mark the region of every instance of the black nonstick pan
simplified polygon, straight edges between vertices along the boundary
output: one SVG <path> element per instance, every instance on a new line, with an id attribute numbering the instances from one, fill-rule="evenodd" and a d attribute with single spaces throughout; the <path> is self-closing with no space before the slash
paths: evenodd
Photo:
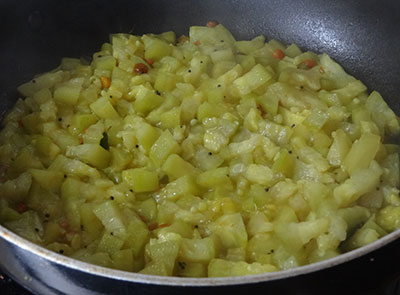
<path id="1" fill-rule="evenodd" d="M 17 98 L 16 87 L 38 73 L 48 71 L 57 66 L 62 57 L 88 57 L 106 41 L 110 33 L 129 32 L 136 34 L 155 33 L 172 30 L 179 34 L 187 34 L 190 25 L 203 25 L 210 20 L 216 20 L 228 28 L 237 39 L 248 39 L 263 34 L 268 39 L 275 38 L 287 44 L 296 43 L 304 50 L 311 50 L 318 53 L 325 52 L 344 66 L 349 73 L 361 80 L 371 89 L 377 89 L 396 113 L 400 115 L 400 1 L 380 1 L 374 0 L 356 1 L 292 0 L 288 1 L 268 0 L 179 0 L 122 0 L 108 1 L 104 0 L 70 1 L 38 0 L 12 1 L 0 0 L 0 113 L 4 114 L 14 103 Z M 388 268 L 397 270 L 397 277 L 389 278 L 392 284 L 375 294 L 400 294 L 400 267 L 395 267 L 400 257 L 398 253 L 400 229 L 374 243 L 332 259 L 286 271 L 246 277 L 194 279 L 148 276 L 112 270 L 76 261 L 48 251 L 21 238 L 0 226 L 0 267 L 19 283 L 36 294 L 195 294 L 224 293 L 306 294 L 300 286 L 313 286 L 322 294 L 330 294 L 335 287 L 332 282 L 342 282 L 343 294 L 360 294 L 350 285 L 360 269 L 371 269 L 365 277 L 365 284 L 369 286 L 376 276 L 374 262 L 376 255 L 388 256 Z"/>

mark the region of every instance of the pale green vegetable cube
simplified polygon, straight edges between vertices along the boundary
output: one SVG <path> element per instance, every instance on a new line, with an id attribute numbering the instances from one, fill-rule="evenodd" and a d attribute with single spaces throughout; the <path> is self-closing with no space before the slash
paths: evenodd
<path id="1" fill-rule="evenodd" d="M 280 151 L 276 158 L 272 167 L 273 172 L 278 174 L 281 173 L 285 176 L 290 178 L 293 174 L 293 168 L 295 164 L 295 159 L 286 149 L 282 149 L 284 150 Z"/>
<path id="2" fill-rule="evenodd" d="M 21 174 L 17 177 L 11 180 L 8 180 L 2 183 L 0 183 L 0 192 L 1 196 L 10 201 L 20 201 L 26 198 L 29 192 L 32 182 L 32 177 L 30 173 L 26 172 Z"/>
<path id="3" fill-rule="evenodd" d="M 39 116 L 42 121 L 53 121 L 55 120 L 57 116 L 58 108 L 54 100 L 49 100 L 41 104 L 40 109 L 40 114 Z"/>
<path id="4" fill-rule="evenodd" d="M 208 102 L 212 104 L 216 104 L 220 103 L 224 101 L 224 90 L 221 88 L 212 88 L 207 91 L 207 94 Z"/>
<path id="5" fill-rule="evenodd" d="M 247 169 L 245 174 L 247 179 L 252 182 L 255 183 L 268 186 L 268 185 L 272 184 L 274 177 L 274 172 L 267 166 L 255 164 L 251 164 Z"/>
<path id="6" fill-rule="evenodd" d="M 368 168 L 359 169 L 354 172 L 348 180 L 334 189 L 334 197 L 339 206 L 342 207 L 347 206 L 355 201 L 362 195 L 376 188 L 379 182 L 380 177 L 382 173 L 382 170 L 378 164 L 373 160 Z"/>
<path id="7" fill-rule="evenodd" d="M 146 88 L 142 86 L 138 86 L 140 87 L 135 91 L 137 91 L 135 96 L 134 107 L 136 111 L 145 114 L 156 108 L 162 104 L 163 100 L 161 96 L 156 94 L 154 90 L 151 90 Z"/>
<path id="8" fill-rule="evenodd" d="M 107 231 L 111 233 L 112 232 L 117 237 L 124 238 L 126 231 L 126 227 L 123 221 L 123 217 L 121 211 L 116 203 L 112 201 L 107 201 L 100 204 L 93 209 L 93 213 L 97 216 Z"/>
<path id="9" fill-rule="evenodd" d="M 225 48 L 220 50 L 214 51 L 210 53 L 210 57 L 213 63 L 215 64 L 222 61 L 234 61 L 235 59 L 235 57 L 233 53 L 231 48 Z"/>
<path id="10" fill-rule="evenodd" d="M 159 131 L 154 127 L 149 124 L 145 123 L 143 123 L 137 128 L 136 135 L 140 145 L 145 149 L 147 153 L 149 153 L 152 146 L 158 138 L 160 135 Z"/>
<path id="11" fill-rule="evenodd" d="M 34 155 L 33 151 L 26 147 L 20 150 L 13 163 L 13 167 L 9 170 L 21 173 L 25 171 L 30 168 L 34 168 L 41 169 L 43 168 L 43 166 L 39 159 Z"/>
<path id="12" fill-rule="evenodd" d="M 162 167 L 162 170 L 167 174 L 170 181 L 176 179 L 185 175 L 191 175 L 196 174 L 196 170 L 195 167 L 188 162 L 184 160 L 179 156 L 175 154 L 171 154 L 164 163 Z"/>
<path id="13" fill-rule="evenodd" d="M 189 262 L 196 262 L 207 263 L 215 257 L 216 251 L 215 252 L 214 237 L 207 237 L 202 239 L 189 239 L 183 238 L 181 244 L 179 253 L 178 258 Z"/>
<path id="14" fill-rule="evenodd" d="M 358 230 L 344 243 L 344 248 L 348 251 L 364 246 L 371 243 L 375 241 L 379 238 L 379 234 L 376 230 L 369 228 L 363 228 Z"/>
<path id="15" fill-rule="evenodd" d="M 54 94 L 54 99 L 58 102 L 63 103 L 69 105 L 75 105 L 77 102 L 79 98 L 80 93 L 82 89 L 83 78 L 76 78 L 65 84 L 63 84 L 55 89 Z"/>
<path id="16" fill-rule="evenodd" d="M 8 203 L 4 198 L 0 199 L 0 221 L 3 222 L 13 221 L 18 220 L 21 216 L 22 215 L 15 210 L 9 207 Z"/>
<path id="17" fill-rule="evenodd" d="M 40 133 L 41 129 L 41 123 L 40 113 L 36 112 L 24 116 L 21 120 L 22 124 L 26 130 L 33 134 L 36 133 Z"/>
<path id="18" fill-rule="evenodd" d="M 95 58 L 92 63 L 92 67 L 95 69 L 99 69 L 104 70 L 111 71 L 113 70 L 115 65 L 116 65 L 116 59 L 112 56 L 111 56 L 107 55 L 109 56 L 105 56 L 97 57 Z"/>
<path id="19" fill-rule="evenodd" d="M 339 97 L 343 105 L 346 105 L 350 103 L 353 98 L 357 97 L 368 89 L 366 87 L 360 80 L 356 80 L 349 83 L 344 87 L 340 89 L 334 90 L 334 94 L 335 92 Z"/>
<path id="20" fill-rule="evenodd" d="M 261 65 L 259 64 L 255 66 L 249 71 L 249 72 L 234 81 L 233 84 L 238 90 L 241 95 L 244 95 L 249 93 L 267 82 L 272 79 L 272 74 Z"/>
<path id="21" fill-rule="evenodd" d="M 102 96 L 103 97 L 98 98 L 96 101 L 91 104 L 90 105 L 91 110 L 99 117 L 104 119 L 111 118 L 119 118 L 119 116 L 117 112 L 114 108 L 113 106 L 107 98 Z"/>
<path id="22" fill-rule="evenodd" d="M 380 140 L 380 136 L 370 133 L 365 133 L 361 135 L 360 139 L 354 142 L 343 163 L 344 166 L 347 172 L 351 175 L 357 170 L 365 168 L 369 166 L 371 162 L 375 157 L 378 151 L 381 144 Z"/>
<path id="23" fill-rule="evenodd" d="M 261 146 L 262 142 L 262 137 L 258 135 L 252 135 L 249 139 L 238 142 L 233 142 L 229 144 L 229 150 L 232 156 L 238 156 L 244 154 L 252 153 L 257 147 Z"/>
<path id="24" fill-rule="evenodd" d="M 222 44 L 234 45 L 235 40 L 231 33 L 230 33 L 223 25 L 219 24 L 211 29 L 211 27 L 193 26 L 190 27 L 189 32 L 190 41 L 194 43 L 194 42 L 199 41 L 201 45 L 210 45 L 215 46 L 215 44 L 224 43 Z"/>
<path id="25" fill-rule="evenodd" d="M 258 97 L 257 98 L 257 103 L 260 104 L 260 105 L 266 114 L 276 115 L 278 112 L 279 103 L 279 99 L 277 96 L 273 95 L 271 95 L 271 93 L 267 91 L 266 93 Z"/>
<path id="26" fill-rule="evenodd" d="M 203 140 L 204 147 L 213 152 L 218 152 L 225 146 L 229 143 L 229 138 L 224 135 L 219 129 L 214 128 L 206 131 L 204 135 Z"/>
<path id="27" fill-rule="evenodd" d="M 350 149 L 352 144 L 351 141 L 346 134 L 342 129 L 337 129 L 332 135 L 334 139 L 334 140 L 330 148 L 328 153 L 327 158 L 329 162 L 332 166 L 340 166 L 343 162 Z"/>
<path id="28" fill-rule="evenodd" d="M 164 263 L 160 261 L 152 261 L 147 264 L 146 265 L 143 269 L 139 271 L 139 273 L 149 275 L 163 276 L 167 276 L 171 274 L 170 273 L 165 263 Z"/>
<path id="29" fill-rule="evenodd" d="M 308 243 L 311 239 L 316 238 L 320 235 L 326 232 L 329 228 L 329 219 L 322 218 L 311 221 L 305 221 L 297 223 L 288 223 L 290 224 L 282 223 L 275 223 L 274 228 L 277 236 L 284 242 L 287 247 L 294 249 L 300 249 L 304 244 Z"/>
<path id="30" fill-rule="evenodd" d="M 264 46 L 265 42 L 265 37 L 261 35 L 254 38 L 250 41 L 237 41 L 235 44 L 239 52 L 247 55 L 256 50 L 259 49 Z"/>
<path id="31" fill-rule="evenodd" d="M 150 159 L 158 166 L 161 166 L 170 154 L 177 153 L 181 150 L 178 144 L 173 137 L 171 133 L 167 130 L 161 134 L 152 146 L 150 150 L 149 155 Z"/>
<path id="32" fill-rule="evenodd" d="M 202 186 L 207 187 L 215 187 L 225 182 L 229 181 L 229 168 L 227 167 L 220 167 L 222 168 L 218 168 L 211 170 L 206 171 L 197 176 L 197 183 Z"/>
<path id="33" fill-rule="evenodd" d="M 83 204 L 85 200 L 81 196 L 83 189 L 83 183 L 77 179 L 71 178 L 67 178 L 63 183 L 61 187 L 61 191 L 60 193 L 64 212 L 68 222 L 70 228 L 76 231 L 80 229 L 81 222 L 81 218 L 79 208 Z"/>
<path id="34" fill-rule="evenodd" d="M 151 261 L 164 265 L 168 275 L 172 275 L 173 270 L 175 263 L 177 257 L 179 252 L 179 241 L 175 240 L 169 240 L 165 241 L 157 241 L 152 244 L 151 242 L 147 245 L 146 250 L 146 254 L 150 257 Z"/>
<path id="35" fill-rule="evenodd" d="M 125 169 L 129 164 L 132 160 L 132 155 L 124 150 L 122 149 L 116 148 L 114 147 L 110 147 L 110 165 L 115 169 L 118 171 L 121 171 Z"/>
<path id="36" fill-rule="evenodd" d="M 131 249 L 135 257 L 137 257 L 143 250 L 145 246 L 149 239 L 149 231 L 145 223 L 139 219 L 137 218 L 133 218 L 129 224 L 126 229 L 126 234 L 124 247 Z"/>
<path id="37" fill-rule="evenodd" d="M 79 211 L 81 218 L 81 225 L 83 226 L 83 230 L 84 230 L 89 241 L 92 241 L 99 238 L 104 228 L 103 224 L 101 222 L 97 216 L 93 213 L 93 209 L 94 209 L 96 205 L 92 203 L 84 203 L 79 207 Z"/>
<path id="38" fill-rule="evenodd" d="M 104 136 L 105 128 L 106 128 L 102 120 L 101 120 L 97 122 L 97 123 L 90 126 L 86 129 L 83 135 L 83 142 L 87 144 L 91 143 L 94 144 L 99 144 L 101 140 Z"/>
<path id="39" fill-rule="evenodd" d="M 30 169 L 30 173 L 31 173 L 33 179 L 40 184 L 41 187 L 56 192 L 60 188 L 61 184 L 64 179 L 64 174 L 60 171 L 55 171 L 36 169 Z"/>
<path id="40" fill-rule="evenodd" d="M 176 72 L 182 65 L 179 60 L 173 57 L 169 56 L 164 56 L 160 61 L 160 62 L 162 65 L 161 70 L 168 72 Z"/>
<path id="41" fill-rule="evenodd" d="M 295 57 L 301 54 L 302 52 L 300 48 L 295 44 L 294 43 L 290 45 L 285 49 L 285 51 L 286 55 L 293 58 L 294 57 Z"/>
<path id="42" fill-rule="evenodd" d="M 77 134 L 82 133 L 85 129 L 94 124 L 98 121 L 97 117 L 93 114 L 77 114 L 75 115 L 74 115 L 71 121 L 70 128 L 71 129 L 73 134 Z"/>
<path id="43" fill-rule="evenodd" d="M 393 111 L 389 107 L 377 91 L 373 91 L 369 96 L 367 100 L 365 105 L 370 113 L 373 120 L 379 128 L 382 135 L 384 131 L 388 131 L 390 134 L 397 135 L 400 131 L 400 127 L 398 119 Z"/>
<path id="44" fill-rule="evenodd" d="M 137 212 L 147 220 L 154 220 L 157 216 L 157 205 L 154 199 L 153 198 L 149 198 L 145 200 L 136 205 L 136 208 Z"/>
<path id="45" fill-rule="evenodd" d="M 197 117 L 199 121 L 203 121 L 206 118 L 215 117 L 219 117 L 224 113 L 224 109 L 218 104 L 212 104 L 208 102 L 203 102 L 198 108 L 197 113 Z"/>
<path id="46" fill-rule="evenodd" d="M 53 243 L 62 238 L 62 234 L 63 235 L 61 226 L 58 223 L 54 222 L 48 222 L 44 224 L 44 230 L 43 237 L 44 243 L 48 244 Z"/>
<path id="47" fill-rule="evenodd" d="M 112 254 L 121 249 L 124 243 L 124 241 L 116 236 L 114 236 L 114 233 L 104 231 L 97 248 L 98 253 L 99 252 L 106 252 L 110 254 Z"/>
<path id="48" fill-rule="evenodd" d="M 162 128 L 172 128 L 177 127 L 181 125 L 181 108 L 179 107 L 172 108 L 172 109 L 161 114 L 160 119 L 161 124 Z"/>
<path id="49" fill-rule="evenodd" d="M 306 69 L 308 70 L 302 69 L 297 69 L 293 63 L 290 63 L 287 58 L 285 61 L 280 61 L 279 64 L 282 70 L 279 79 L 280 82 L 284 82 L 296 86 L 301 87 L 305 87 L 312 90 L 317 91 L 321 88 L 321 82 L 320 84 L 321 75 L 319 71 L 312 70 Z"/>
<path id="50" fill-rule="evenodd" d="M 51 88 L 56 84 L 62 81 L 64 77 L 64 75 L 63 71 L 58 71 L 54 72 L 51 72 L 43 74 L 38 77 L 36 77 L 30 81 L 19 86 L 17 89 L 22 95 L 26 97 L 30 97 L 36 92 L 42 89 L 47 88 Z"/>
<path id="51" fill-rule="evenodd" d="M 261 121 L 259 125 L 259 132 L 263 135 L 267 137 L 271 140 L 276 144 L 281 146 L 289 143 L 291 137 L 293 133 L 293 129 L 291 127 L 287 126 L 280 125 L 270 121 Z"/>
<path id="52" fill-rule="evenodd" d="M 111 258 L 113 262 L 113 267 L 120 270 L 126 271 L 130 271 L 130 272 L 134 271 L 134 263 L 132 251 L 131 249 L 125 249 L 123 250 L 116 251 L 112 253 L 111 254 Z"/>
<path id="53" fill-rule="evenodd" d="M 323 54 L 319 56 L 320 60 L 320 62 L 326 74 L 334 83 L 337 88 L 341 88 L 346 86 L 349 83 L 355 80 L 352 76 L 348 75 L 339 64 L 338 64 L 326 54 Z"/>
<path id="54" fill-rule="evenodd" d="M 193 229 L 192 225 L 180 219 L 177 219 L 171 224 L 167 226 L 161 227 L 157 229 L 157 233 L 156 233 L 158 238 L 163 238 L 167 239 L 170 233 L 174 233 L 179 234 L 182 238 L 191 239 L 193 236 Z M 159 217 L 159 221 L 161 221 L 160 219 Z"/>
<path id="55" fill-rule="evenodd" d="M 106 150 L 98 144 L 84 144 L 76 146 L 67 148 L 66 155 L 70 157 L 75 157 L 84 162 L 92 166 L 99 168 L 104 168 L 108 166 L 111 157 L 110 152 Z"/>
<path id="56" fill-rule="evenodd" d="M 210 225 L 215 235 L 219 238 L 222 245 L 226 248 L 232 248 L 245 247 L 247 243 L 248 236 L 242 217 L 239 212 L 234 214 L 230 214 L 224 215 L 217 219 L 214 224 Z"/>
<path id="57" fill-rule="evenodd" d="M 49 137 L 40 135 L 35 139 L 34 144 L 37 151 L 43 156 L 49 157 L 52 161 L 60 152 L 60 149 Z"/>
<path id="58" fill-rule="evenodd" d="M 27 239 L 32 242 L 37 243 L 41 243 L 42 241 L 41 235 L 43 234 L 43 227 L 41 222 L 37 213 L 33 211 L 28 211 L 23 213 L 19 219 L 12 221 L 4 222 L 4 226 L 19 235 Z"/>
<path id="59" fill-rule="evenodd" d="M 52 163 L 48 168 L 48 170 L 56 171 L 60 171 L 60 170 L 67 174 L 71 174 L 75 175 L 79 177 L 85 177 L 85 176 L 89 177 L 98 178 L 100 177 L 100 173 L 94 168 L 78 160 L 70 159 L 69 159 L 62 155 L 58 155 Z"/>
<path id="60" fill-rule="evenodd" d="M 358 227 L 361 224 L 365 223 L 371 215 L 370 211 L 366 208 L 359 206 L 352 206 L 354 207 L 350 207 L 339 209 L 338 214 L 339 215 L 344 219 L 347 224 L 347 227 L 348 231 L 352 231 Z"/>
<path id="61" fill-rule="evenodd" d="M 251 215 L 247 225 L 247 231 L 249 235 L 249 237 L 252 237 L 257 234 L 262 233 L 273 232 L 274 228 L 273 224 L 268 220 L 264 213 L 260 212 L 256 212 Z"/>
<path id="62" fill-rule="evenodd" d="M 193 163 L 194 161 L 195 166 L 201 169 L 202 170 L 209 170 L 217 168 L 224 162 L 224 160 L 219 154 L 211 153 L 211 155 L 207 149 L 198 149 L 194 156 Z"/>
<path id="63" fill-rule="evenodd" d="M 244 73 L 246 73 L 252 69 L 256 64 L 256 60 L 254 56 L 250 55 L 237 55 L 236 58 L 237 62 L 239 63 L 242 68 Z"/>
<path id="64" fill-rule="evenodd" d="M 394 153 L 389 155 L 388 155 L 385 160 L 381 163 L 381 165 L 384 169 L 384 173 L 383 174 L 382 179 L 387 182 L 392 186 L 395 187 L 399 187 L 400 183 L 400 171 L 399 167 L 400 167 L 399 155 L 398 153 Z"/>
<path id="65" fill-rule="evenodd" d="M 133 168 L 135 169 L 124 170 L 122 173 L 122 177 L 125 182 L 136 192 L 140 193 L 141 192 L 148 192 L 156 190 L 159 186 L 157 173 L 150 171 L 145 168 Z"/>
<path id="66" fill-rule="evenodd" d="M 105 267 L 112 267 L 113 265 L 113 263 L 108 253 L 102 252 L 96 252 L 96 253 L 83 256 L 79 258 L 85 262 L 93 264 L 98 265 Z"/>
<path id="67" fill-rule="evenodd" d="M 172 51 L 172 47 L 168 45 L 169 44 L 164 41 L 156 38 L 149 37 L 146 35 L 142 37 L 145 47 L 145 58 L 150 59 L 152 59 L 156 61 L 161 59 L 162 57 L 170 55 L 171 51 Z"/>
<path id="68" fill-rule="evenodd" d="M 194 176 L 186 175 L 185 175 L 173 181 L 168 183 L 165 187 L 161 189 L 159 193 L 161 197 L 173 200 L 182 196 L 189 195 L 198 195 L 200 192 L 198 185 Z"/>
<path id="69" fill-rule="evenodd" d="M 379 211 L 376 217 L 377 223 L 384 229 L 388 231 L 393 231 L 400 227 L 400 207 L 396 207 L 391 205 L 385 207 L 380 210 Z"/>
<path id="70" fill-rule="evenodd" d="M 327 170 L 330 166 L 328 161 L 319 153 L 314 149 L 306 144 L 303 139 L 302 139 L 298 137 L 294 137 L 291 142 L 295 152 L 300 158 L 300 159 L 309 164 L 312 164 L 318 171 L 323 172 Z"/>
<path id="71" fill-rule="evenodd" d="M 159 72 L 157 76 L 154 84 L 154 88 L 159 91 L 162 92 L 166 91 L 170 91 L 174 89 L 176 87 L 177 79 L 176 75 L 171 73 L 165 72 Z"/>
<path id="72" fill-rule="evenodd" d="M 329 119 L 329 115 L 326 113 L 320 110 L 315 109 L 317 110 L 312 110 L 310 114 L 303 122 L 304 125 L 309 127 L 312 128 L 319 130 L 323 127 L 328 120 Z"/>

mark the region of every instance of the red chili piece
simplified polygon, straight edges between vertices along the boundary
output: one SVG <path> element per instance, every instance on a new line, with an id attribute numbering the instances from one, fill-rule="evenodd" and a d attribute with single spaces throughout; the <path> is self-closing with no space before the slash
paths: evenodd
<path id="1" fill-rule="evenodd" d="M 160 224 L 159 227 L 160 228 L 168 227 L 172 224 L 165 223 L 164 224 Z"/>
<path id="2" fill-rule="evenodd" d="M 285 57 L 285 53 L 280 49 L 275 49 L 273 53 L 273 58 L 278 59 L 283 59 Z"/>
<path id="3" fill-rule="evenodd" d="M 141 63 L 136 63 L 138 64 L 135 64 L 134 68 L 134 72 L 138 74 L 148 73 L 146 72 L 148 72 L 148 68 L 145 64 Z"/>
<path id="4" fill-rule="evenodd" d="M 27 205 L 23 202 L 21 201 L 17 203 L 15 208 L 17 212 L 21 214 L 27 211 L 28 209 Z"/>
<path id="5" fill-rule="evenodd" d="M 139 215 L 138 216 L 143 222 L 147 222 L 147 218 L 145 216 Z"/>
<path id="6" fill-rule="evenodd" d="M 260 112 L 262 117 L 265 118 L 263 117 L 267 114 L 266 113 L 262 107 L 261 105 L 257 104 L 257 108 Z"/>
<path id="7" fill-rule="evenodd" d="M 310 68 L 314 68 L 312 67 L 316 66 L 316 64 L 315 60 L 311 59 L 307 59 L 309 60 L 305 60 L 301 63 L 305 64 L 303 65 L 310 69 Z"/>
<path id="8" fill-rule="evenodd" d="M 151 230 L 157 229 L 159 225 L 158 224 L 157 222 L 154 222 L 148 225 L 148 229 Z"/>
<path id="9" fill-rule="evenodd" d="M 206 26 L 211 28 L 217 26 L 218 23 L 215 21 L 208 21 L 206 25 Z"/>

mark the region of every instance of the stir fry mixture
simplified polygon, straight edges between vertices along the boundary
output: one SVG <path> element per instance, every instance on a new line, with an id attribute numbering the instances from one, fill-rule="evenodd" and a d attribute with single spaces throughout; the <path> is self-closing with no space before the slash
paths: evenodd
<path id="1" fill-rule="evenodd" d="M 386 141 L 400 132 L 399 119 L 376 91 L 369 93 L 362 82 L 349 75 L 327 55 L 301 51 L 295 44 L 288 46 L 259 36 L 249 41 L 236 41 L 230 32 L 220 24 L 210 22 L 205 26 L 190 26 L 189 36 L 176 37 L 173 32 L 143 35 L 115 34 L 93 56 L 92 62 L 66 57 L 55 70 L 38 76 L 18 88 L 22 98 L 4 118 L 0 135 L 0 221 L 6 228 L 31 241 L 56 252 L 86 262 L 126 271 L 165 276 L 204 277 L 248 275 L 288 269 L 333 257 L 375 241 L 400 226 L 399 169 L 399 147 Z"/>

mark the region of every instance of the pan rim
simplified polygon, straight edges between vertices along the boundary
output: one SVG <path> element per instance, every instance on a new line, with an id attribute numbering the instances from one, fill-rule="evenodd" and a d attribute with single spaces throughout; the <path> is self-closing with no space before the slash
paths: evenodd
<path id="1" fill-rule="evenodd" d="M 385 236 L 372 243 L 362 247 L 326 260 L 293 268 L 291 269 L 254 275 L 227 277 L 197 278 L 170 277 L 164 276 L 147 275 L 133 272 L 128 272 L 104 267 L 91 264 L 67 257 L 47 249 L 39 245 L 33 243 L 19 236 L 0 224 L 0 238 L 13 245 L 32 254 L 43 258 L 53 263 L 72 269 L 86 273 L 111 279 L 134 283 L 181 287 L 212 287 L 261 283 L 283 279 L 307 274 L 332 267 L 356 259 L 382 247 L 399 238 L 400 238 L 400 228 L 399 228 Z M 7 271 L 7 265 L 3 265 L 0 263 Z"/>

